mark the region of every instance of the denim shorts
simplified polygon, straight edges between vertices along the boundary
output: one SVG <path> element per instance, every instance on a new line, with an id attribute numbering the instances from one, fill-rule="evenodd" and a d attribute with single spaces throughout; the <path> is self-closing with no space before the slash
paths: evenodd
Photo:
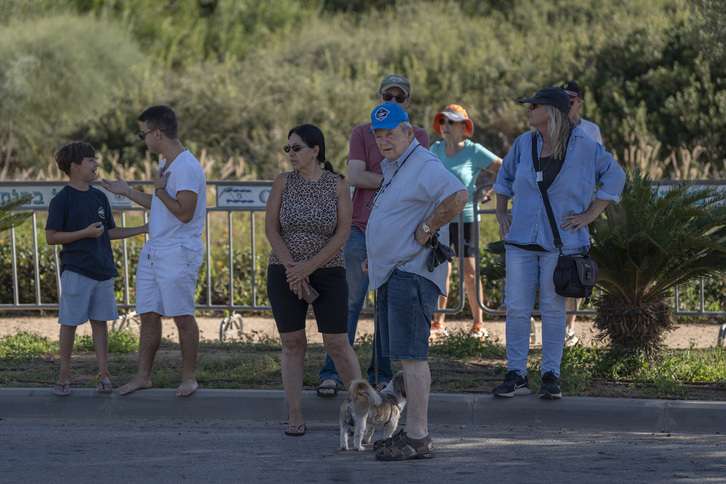
<path id="1" fill-rule="evenodd" d="M 194 315 L 195 311 L 195 295 L 199 270 L 203 262 L 204 250 L 193 250 L 180 246 L 175 246 L 151 249 L 146 245 L 140 252 L 136 276 L 136 312 L 140 314 L 152 312 L 168 317 Z"/>
<path id="2" fill-rule="evenodd" d="M 386 282 L 378 290 L 377 306 L 378 328 L 380 332 L 382 344 L 382 355 L 393 360 L 407 360 L 428 361 L 428 343 L 432 318 L 440 293 L 438 287 L 431 281 L 421 276 L 396 269 Z"/>
<path id="3" fill-rule="evenodd" d="M 68 326 L 78 326 L 85 323 L 90 319 L 97 321 L 106 321 L 118 319 L 118 313 L 114 290 L 115 277 L 102 281 L 98 281 L 66 269 L 61 275 L 61 295 L 60 300 L 59 323 Z"/>

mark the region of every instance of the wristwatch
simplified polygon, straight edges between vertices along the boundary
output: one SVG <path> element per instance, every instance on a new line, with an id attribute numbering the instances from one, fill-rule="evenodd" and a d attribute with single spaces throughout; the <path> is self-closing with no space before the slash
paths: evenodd
<path id="1" fill-rule="evenodd" d="M 430 234 L 431 232 L 431 230 L 429 226 L 428 226 L 425 221 L 422 225 L 423 230 L 426 234 Z"/>

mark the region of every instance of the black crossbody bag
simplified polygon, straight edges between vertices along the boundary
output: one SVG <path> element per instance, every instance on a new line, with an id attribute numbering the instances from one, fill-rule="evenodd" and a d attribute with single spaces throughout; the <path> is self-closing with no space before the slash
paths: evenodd
<path id="1" fill-rule="evenodd" d="M 562 251 L 563 245 L 548 196 L 541 179 L 537 183 L 543 198 L 544 203 L 554 238 L 554 245 L 559 251 L 558 262 L 554 272 L 553 279 L 556 293 L 561 296 L 575 298 L 585 298 L 586 305 L 591 295 L 598 276 L 598 267 L 596 261 L 590 257 L 588 253 L 578 253 L 565 256 Z M 537 144 L 534 132 L 532 138 L 532 155 L 533 161 L 538 158 L 537 153 Z"/>

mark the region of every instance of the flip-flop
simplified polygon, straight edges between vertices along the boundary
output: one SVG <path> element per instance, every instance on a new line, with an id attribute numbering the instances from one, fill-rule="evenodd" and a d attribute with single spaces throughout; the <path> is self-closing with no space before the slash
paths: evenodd
<path id="1" fill-rule="evenodd" d="M 297 437 L 302 436 L 305 434 L 306 430 L 306 425 L 302 424 L 298 426 L 292 426 L 288 428 L 285 432 L 286 437 L 287 436 L 292 436 Z"/>
<path id="2" fill-rule="evenodd" d="M 66 396 L 70 395 L 71 392 L 70 387 L 70 383 L 56 383 L 53 388 L 52 391 L 53 395 L 60 396 Z M 67 389 L 67 391 L 59 391 L 54 388 L 58 386 L 62 388 L 63 390 Z"/>
<path id="3" fill-rule="evenodd" d="M 334 385 L 323 385 L 321 381 L 321 384 L 317 388 L 316 393 L 317 391 L 317 396 L 325 398 L 331 398 L 337 396 L 338 392 L 338 386 L 336 382 Z M 320 390 L 333 390 L 333 393 L 327 393 Z"/>
<path id="4" fill-rule="evenodd" d="M 101 376 L 105 375 L 109 375 L 109 373 L 107 372 L 102 372 L 97 375 L 98 383 L 96 388 L 96 392 L 103 393 L 112 393 L 113 391 L 113 384 L 109 382 L 109 383 L 104 382 L 100 380 Z"/>

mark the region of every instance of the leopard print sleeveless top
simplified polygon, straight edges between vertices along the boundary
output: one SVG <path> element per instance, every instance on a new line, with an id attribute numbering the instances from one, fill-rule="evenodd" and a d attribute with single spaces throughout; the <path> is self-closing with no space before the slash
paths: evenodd
<path id="1" fill-rule="evenodd" d="M 337 225 L 337 184 L 339 176 L 325 169 L 322 174 L 316 181 L 306 181 L 297 170 L 288 172 L 286 181 L 282 196 L 282 202 L 279 215 L 281 236 L 295 262 L 311 259 L 325 246 L 334 235 Z M 343 252 L 341 247 L 337 254 L 327 262 L 320 268 L 345 267 Z M 268 262 L 271 265 L 283 265 L 272 250 Z"/>

